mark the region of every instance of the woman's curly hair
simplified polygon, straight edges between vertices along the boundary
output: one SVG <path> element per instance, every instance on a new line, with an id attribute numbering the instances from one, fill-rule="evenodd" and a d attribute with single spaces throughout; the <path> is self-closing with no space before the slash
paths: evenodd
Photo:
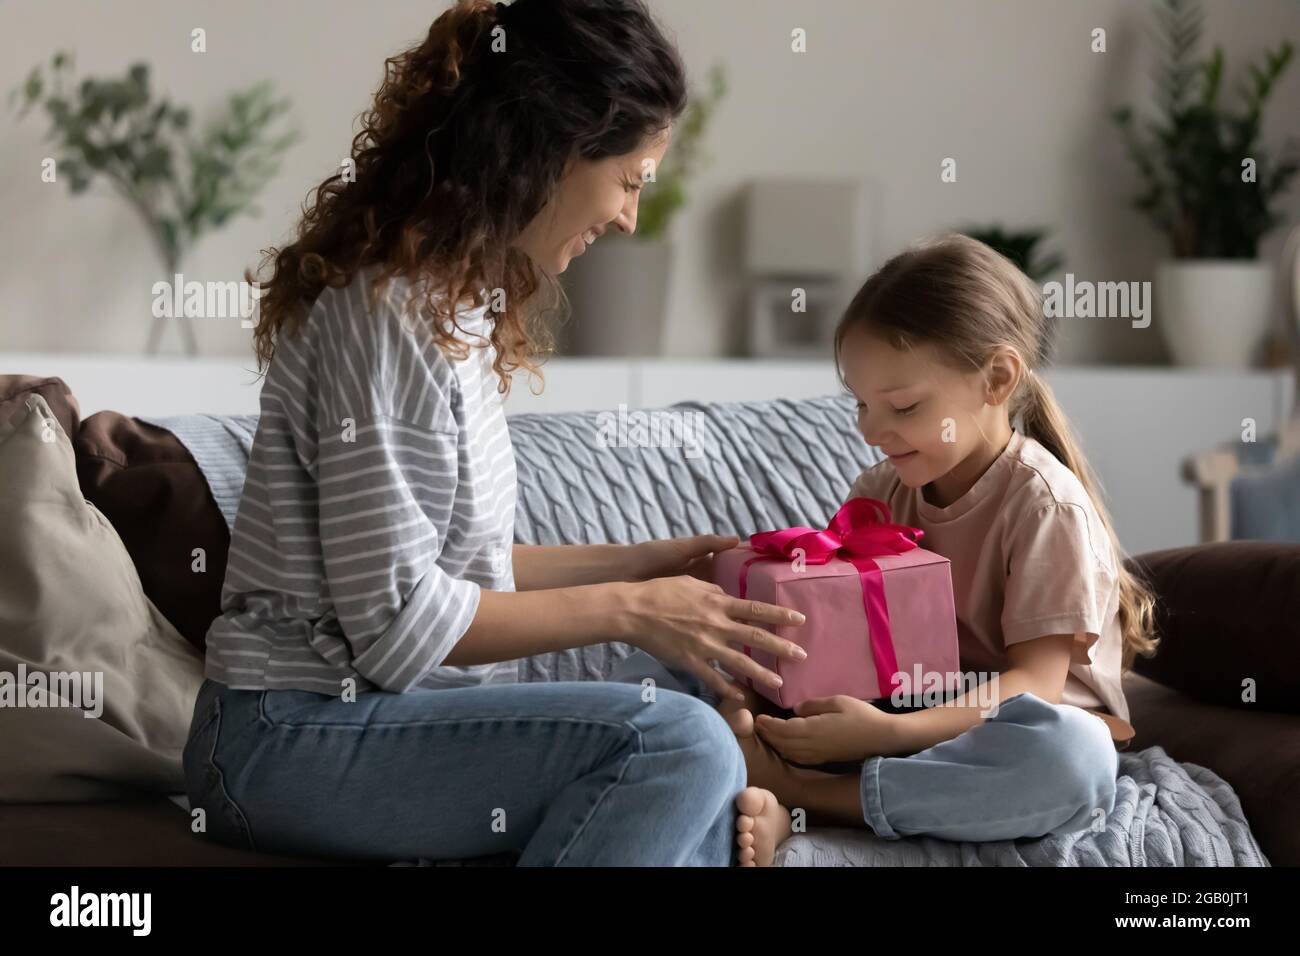
<path id="1" fill-rule="evenodd" d="M 273 267 L 269 281 L 262 283 L 254 341 L 260 371 L 266 372 L 280 331 L 297 332 L 323 288 L 346 286 L 360 269 L 377 266 L 374 294 L 398 274 L 424 293 L 419 313 L 430 321 L 438 347 L 463 358 L 467 347 L 455 337 L 455 304 L 489 305 L 499 391 L 508 393 L 512 371 L 522 367 L 540 376 L 532 356 L 549 354 L 554 346 L 539 293 L 545 285 L 552 303 L 564 300 L 557 281 L 510 244 L 547 203 L 572 158 L 592 160 L 626 154 L 671 125 L 687 106 L 686 76 L 677 53 L 640 0 L 518 0 L 510 5 L 482 0 L 460 0 L 436 19 L 422 43 L 386 61 L 385 78 L 352 143 L 353 169 L 331 175 L 315 189 L 290 244 L 265 250 L 261 268 Z"/>

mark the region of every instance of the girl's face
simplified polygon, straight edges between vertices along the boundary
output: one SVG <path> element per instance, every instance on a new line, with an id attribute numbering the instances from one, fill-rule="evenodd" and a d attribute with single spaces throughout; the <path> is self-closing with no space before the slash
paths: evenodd
<path id="1" fill-rule="evenodd" d="M 959 486 L 967 476 L 972 484 L 980 472 L 964 474 L 976 467 L 991 444 L 997 442 L 995 453 L 1003 448 L 1010 432 L 1004 403 L 1018 370 L 1011 366 L 1011 380 L 1005 380 L 1008 369 L 1005 355 L 994 360 L 986 372 L 962 372 L 941 361 L 936 347 L 926 344 L 899 351 L 881 336 L 858 325 L 850 327 L 843 338 L 841 354 L 845 380 L 858 400 L 858 428 L 868 443 L 880 448 L 889 458 L 904 485 L 917 489 L 935 481 L 944 491 L 943 497 L 953 500 L 965 491 Z"/>
<path id="2" fill-rule="evenodd" d="M 627 154 L 594 161 L 579 159 L 572 161 L 558 185 L 554 196 L 528 225 L 514 244 L 526 252 L 539 267 L 552 275 L 563 273 L 574 256 L 581 255 L 590 240 L 595 241 L 611 225 L 629 235 L 635 231 L 639 195 L 643 184 L 643 171 L 657 169 L 669 145 L 670 133 L 666 131 L 656 138 L 646 140 L 641 147 Z"/>

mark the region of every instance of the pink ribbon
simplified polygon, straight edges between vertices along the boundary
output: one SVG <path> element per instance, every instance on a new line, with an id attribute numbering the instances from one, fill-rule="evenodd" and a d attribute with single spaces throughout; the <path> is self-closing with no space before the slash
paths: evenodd
<path id="1" fill-rule="evenodd" d="M 792 560 L 801 549 L 806 564 L 822 565 L 834 559 L 848 560 L 859 572 L 871 646 L 881 697 L 890 697 L 898 683 L 897 665 L 882 573 L 873 557 L 901 554 L 916 548 L 924 532 L 918 528 L 892 523 L 889 507 L 882 501 L 862 497 L 849 500 L 835 514 L 824 530 L 796 527 L 757 533 L 750 537 L 750 546 L 757 554 L 743 563 L 739 572 L 738 595 L 741 600 L 746 596 L 749 565 L 758 560 Z M 750 646 L 742 647 L 747 656 L 752 656 Z"/>

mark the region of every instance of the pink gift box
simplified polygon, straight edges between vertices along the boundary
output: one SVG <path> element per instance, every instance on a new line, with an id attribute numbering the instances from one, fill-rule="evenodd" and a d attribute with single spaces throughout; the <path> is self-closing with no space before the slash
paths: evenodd
<path id="1" fill-rule="evenodd" d="M 783 556 L 761 557 L 748 565 L 744 595 L 739 588 L 743 564 L 758 555 L 748 542 L 714 555 L 711 578 L 729 594 L 798 610 L 807 618 L 802 625 L 761 626 L 803 647 L 809 653 L 806 662 L 781 659 L 754 647 L 745 650 L 760 665 L 779 674 L 784 682 L 780 689 L 731 673 L 782 708 L 791 709 L 806 699 L 843 694 L 869 701 L 887 696 L 891 675 L 885 675 L 884 688 L 878 674 L 864 598 L 864 576 L 857 565 L 836 557 L 823 564 L 807 563 L 797 569 L 793 560 Z M 948 691 L 959 681 L 959 655 L 949 560 L 918 547 L 901 554 L 882 554 L 869 559 L 880 572 L 867 571 L 884 595 L 884 617 L 892 637 L 881 645 L 892 649 L 897 671 L 909 675 L 899 685 L 906 692 L 920 695 L 926 681 L 937 681 Z"/>

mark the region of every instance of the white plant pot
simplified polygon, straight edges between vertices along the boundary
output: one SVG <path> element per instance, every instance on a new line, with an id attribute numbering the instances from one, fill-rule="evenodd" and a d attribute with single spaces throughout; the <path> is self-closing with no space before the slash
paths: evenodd
<path id="1" fill-rule="evenodd" d="M 666 322 L 667 291 L 671 273 L 671 246 L 668 242 L 638 240 L 620 235 L 606 235 L 599 239 L 581 255 L 572 259 L 563 276 L 563 283 L 572 308 L 571 327 L 568 331 L 569 350 L 572 354 L 588 356 L 650 356 L 662 354 Z"/>
<path id="2" fill-rule="evenodd" d="M 1269 325 L 1273 300 L 1274 276 L 1270 263 L 1254 260 L 1183 259 L 1162 261 L 1157 267 L 1154 290 L 1156 316 L 1169 351 L 1178 365 L 1248 368 Z"/>

